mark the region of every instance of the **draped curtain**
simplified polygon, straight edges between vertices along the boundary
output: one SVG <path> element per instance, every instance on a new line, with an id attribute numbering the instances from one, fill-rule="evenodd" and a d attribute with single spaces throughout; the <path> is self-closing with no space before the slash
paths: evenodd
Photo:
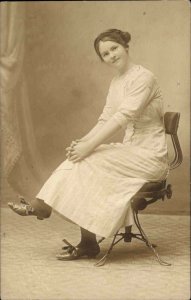
<path id="1" fill-rule="evenodd" d="M 32 122 L 31 112 L 24 69 L 25 39 L 25 2 L 1 2 L 0 7 L 1 26 L 0 67 L 0 85 L 1 107 L 1 138 L 2 142 L 1 153 L 1 158 L 3 172 L 1 172 L 1 176 L 6 178 L 16 192 L 28 197 L 34 197 L 38 191 L 43 181 L 43 165 L 37 147 L 35 140 L 35 133 L 33 129 Z"/>

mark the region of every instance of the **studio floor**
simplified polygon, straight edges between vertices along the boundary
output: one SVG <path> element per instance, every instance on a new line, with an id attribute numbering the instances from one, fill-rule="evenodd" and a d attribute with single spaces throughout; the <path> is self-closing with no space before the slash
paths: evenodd
<path id="1" fill-rule="evenodd" d="M 43 221 L 39 221 L 33 217 L 20 217 L 7 208 L 1 208 L 1 299 L 8 300 L 95 300 L 190 300 L 190 249 L 189 216 L 155 215 L 145 214 L 140 215 L 140 219 L 145 230 L 151 241 L 158 245 L 157 249 L 162 259 L 172 264 L 171 266 L 161 266 L 157 261 L 151 250 L 145 246 L 143 242 L 136 240 L 130 243 L 122 242 L 115 246 L 104 267 L 95 267 L 94 265 L 105 253 L 111 243 L 111 239 L 104 240 L 101 245 L 101 252 L 97 258 L 89 260 L 85 258 L 74 261 L 60 261 L 55 258 L 56 254 L 60 252 L 63 245 L 62 239 L 65 238 L 74 244 L 78 243 L 80 235 L 78 227 L 65 221 L 60 215 L 53 213 L 50 219 Z"/>

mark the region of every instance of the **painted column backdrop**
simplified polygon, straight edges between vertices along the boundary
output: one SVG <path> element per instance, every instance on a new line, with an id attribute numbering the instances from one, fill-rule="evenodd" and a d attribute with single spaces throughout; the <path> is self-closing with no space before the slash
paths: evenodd
<path id="1" fill-rule="evenodd" d="M 103 64 L 96 55 L 93 46 L 94 39 L 101 32 L 110 28 L 117 28 L 131 33 L 132 39 L 130 43 L 130 55 L 133 61 L 151 70 L 157 77 L 162 90 L 164 99 L 165 111 L 177 111 L 181 113 L 180 126 L 178 131 L 185 161 L 179 168 L 171 172 L 168 180 L 173 186 L 173 198 L 156 204 L 146 210 L 150 212 L 172 213 L 184 213 L 189 211 L 189 145 L 190 109 L 189 105 L 190 83 L 189 70 L 190 66 L 189 31 L 189 3 L 185 1 L 94 1 L 88 2 L 84 1 L 44 2 L 26 2 L 26 42 L 24 66 L 26 74 L 33 123 L 38 147 L 45 164 L 47 178 L 51 173 L 65 157 L 65 149 L 73 139 L 82 137 L 96 122 L 105 102 L 108 88 L 114 72 Z M 120 134 L 115 139 L 119 138 Z"/>

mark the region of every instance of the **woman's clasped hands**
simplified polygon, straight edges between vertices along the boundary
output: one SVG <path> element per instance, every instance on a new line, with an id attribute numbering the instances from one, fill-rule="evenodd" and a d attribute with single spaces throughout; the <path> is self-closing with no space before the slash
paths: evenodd
<path id="1" fill-rule="evenodd" d="M 79 161 L 83 159 L 89 155 L 93 150 L 89 141 L 77 140 L 74 141 L 73 140 L 70 146 L 66 148 L 67 153 L 66 154 L 67 159 L 70 161 L 74 162 L 74 163 Z"/>

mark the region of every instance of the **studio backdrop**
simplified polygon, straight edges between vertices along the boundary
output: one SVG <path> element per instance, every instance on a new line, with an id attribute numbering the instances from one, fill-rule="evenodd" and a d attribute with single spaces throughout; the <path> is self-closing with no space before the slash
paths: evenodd
<path id="1" fill-rule="evenodd" d="M 189 4 L 185 1 L 68 1 L 59 2 L 47 1 L 37 2 L 11 2 L 1 3 L 1 63 L 2 133 L 3 145 L 2 149 L 3 165 L 2 178 L 7 178 L 12 190 L 31 198 L 35 196 L 44 182 L 55 168 L 65 159 L 65 148 L 75 139 L 81 137 L 95 125 L 104 105 L 109 85 L 114 73 L 101 62 L 94 51 L 93 44 L 95 37 L 101 32 L 110 28 L 117 28 L 131 33 L 132 39 L 130 43 L 129 53 L 133 61 L 151 70 L 157 78 L 163 94 L 165 111 L 176 111 L 181 113 L 180 125 L 178 131 L 184 157 L 184 161 L 180 167 L 170 173 L 169 180 L 174 188 L 172 199 L 148 209 L 149 212 L 174 213 L 189 213 L 189 126 L 190 122 L 189 89 L 190 83 L 189 70 L 190 66 L 189 31 Z M 119 140 L 123 134 L 121 133 L 113 139 Z M 1 201 L 5 205 L 6 197 Z"/>

